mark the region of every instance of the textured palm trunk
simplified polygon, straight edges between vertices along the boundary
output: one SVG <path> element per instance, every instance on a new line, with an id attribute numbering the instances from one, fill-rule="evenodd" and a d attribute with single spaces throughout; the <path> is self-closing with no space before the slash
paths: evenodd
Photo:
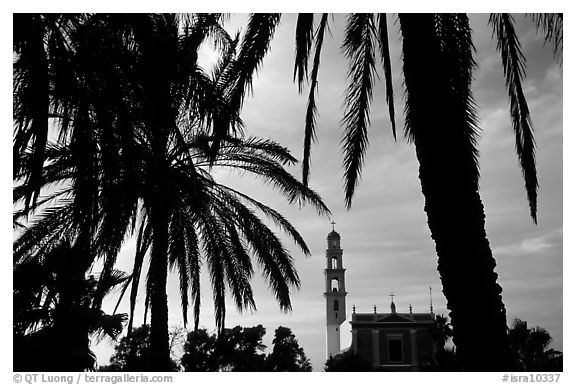
<path id="1" fill-rule="evenodd" d="M 501 287 L 497 284 L 496 264 L 486 237 L 483 207 L 478 191 L 468 191 L 450 183 L 441 183 L 448 165 L 439 166 L 440 170 L 434 170 L 434 165 L 422 165 L 427 162 L 419 155 L 420 167 L 420 178 L 425 199 L 425 209 L 432 238 L 435 242 L 438 259 L 438 268 L 454 332 L 454 342 L 457 348 L 457 354 L 464 370 L 503 370 L 510 369 L 510 351 L 507 338 L 505 309 L 501 295 Z M 426 152 L 425 145 L 417 146 L 417 152 Z M 452 168 L 456 176 L 459 171 Z"/>
<path id="2" fill-rule="evenodd" d="M 63 249 L 60 257 L 66 262 L 58 276 L 62 286 L 59 292 L 59 302 L 54 315 L 54 335 L 58 342 L 54 349 L 54 356 L 49 362 L 49 371 L 80 371 L 93 368 L 95 362 L 90 362 L 90 336 L 88 328 L 90 320 L 87 311 L 89 304 L 87 304 L 86 275 L 91 263 L 89 256 L 89 234 L 82 230 L 75 247 Z"/>
<path id="3" fill-rule="evenodd" d="M 151 371 L 170 371 L 170 360 L 168 322 L 168 307 L 166 290 L 168 269 L 169 187 L 166 181 L 168 171 L 166 151 L 171 130 L 175 129 L 177 110 L 172 110 L 171 83 L 177 70 L 175 66 L 176 40 L 171 39 L 173 31 L 164 17 L 152 18 L 148 15 L 137 15 L 136 32 L 143 58 L 142 63 L 143 107 L 143 114 L 146 124 L 146 134 L 149 141 L 151 156 L 147 165 L 148 179 L 148 194 L 145 198 L 149 211 L 152 230 L 152 249 L 148 278 L 150 291 L 151 323 L 150 327 Z"/>
<path id="4" fill-rule="evenodd" d="M 474 116 L 464 112 L 469 104 L 468 95 L 461 90 L 470 89 L 470 80 L 463 65 L 445 52 L 446 33 L 458 35 L 462 29 L 453 28 L 447 32 L 441 21 L 433 15 L 400 15 L 400 22 L 403 39 L 403 65 L 407 98 L 406 118 L 409 135 L 414 142 L 419 163 L 419 176 L 425 201 L 425 210 L 431 235 L 435 243 L 438 257 L 438 268 L 453 328 L 457 357 L 462 368 L 467 371 L 502 371 L 512 368 L 512 354 L 508 343 L 505 308 L 501 296 L 502 289 L 497 282 L 496 265 L 486 236 L 484 208 L 478 191 L 478 170 L 474 135 L 471 131 Z"/>
<path id="5" fill-rule="evenodd" d="M 152 200 L 153 204 L 151 208 L 151 219 L 153 231 L 153 238 L 149 278 L 152 290 L 150 295 L 151 315 L 150 343 L 152 359 L 151 371 L 170 371 L 170 358 L 168 328 L 168 309 L 166 288 L 167 280 L 168 259 L 167 255 L 168 245 L 168 212 L 165 200 L 160 192 L 163 188 L 157 188 Z"/>

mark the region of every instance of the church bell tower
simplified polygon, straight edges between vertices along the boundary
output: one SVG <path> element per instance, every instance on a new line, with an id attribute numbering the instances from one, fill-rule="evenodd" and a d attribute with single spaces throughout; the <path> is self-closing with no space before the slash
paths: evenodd
<path id="1" fill-rule="evenodd" d="M 345 286 L 345 270 L 342 264 L 342 258 L 343 252 L 340 246 L 340 236 L 333 228 L 333 230 L 329 233 L 327 238 L 328 246 L 326 253 L 326 267 L 325 272 L 326 290 L 324 294 L 326 301 L 327 352 L 327 358 L 335 355 L 340 352 L 340 326 L 346 319 L 346 304 L 345 299 L 346 295 Z M 332 226 L 336 223 L 332 222 Z"/>

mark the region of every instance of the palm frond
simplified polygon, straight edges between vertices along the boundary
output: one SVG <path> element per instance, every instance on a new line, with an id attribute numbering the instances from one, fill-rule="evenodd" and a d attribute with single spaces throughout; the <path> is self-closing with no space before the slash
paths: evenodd
<path id="1" fill-rule="evenodd" d="M 223 90 L 232 80 L 230 77 L 231 72 L 234 62 L 236 54 L 236 50 L 239 42 L 240 36 L 240 32 L 239 31 L 231 40 L 229 45 L 219 58 L 216 64 L 212 73 L 212 79 L 219 89 Z"/>
<path id="2" fill-rule="evenodd" d="M 115 315 L 122 301 L 127 290 L 131 285 L 133 277 L 132 275 L 129 275 L 127 279 L 125 281 L 122 287 L 121 292 L 119 296 L 113 311 L 112 314 Z"/>
<path id="3" fill-rule="evenodd" d="M 203 240 L 204 252 L 211 281 L 216 325 L 219 333 L 224 331 L 226 307 L 225 270 L 224 261 L 226 257 L 223 253 L 226 248 L 226 243 L 222 236 L 225 234 L 225 230 L 213 214 L 204 210 L 199 217 L 199 223 L 201 238 Z"/>
<path id="4" fill-rule="evenodd" d="M 14 65 L 14 114 L 15 130 L 13 142 L 13 173 L 15 177 L 20 171 L 20 157 L 30 144 L 32 151 L 29 174 L 26 183 L 29 187 L 25 201 L 26 207 L 35 202 L 40 190 L 42 169 L 45 159 L 45 148 L 48 136 L 49 108 L 49 73 L 48 54 L 45 47 L 46 27 L 42 15 L 29 15 L 15 14 L 15 25 L 26 26 L 26 29 L 18 29 L 15 37 L 16 61 Z"/>
<path id="5" fill-rule="evenodd" d="M 319 70 L 321 49 L 323 44 L 324 34 L 328 24 L 328 14 L 324 13 L 321 19 L 316 33 L 315 44 L 315 49 L 312 72 L 310 82 L 311 83 L 310 88 L 307 107 L 305 122 L 304 152 L 303 157 L 302 180 L 304 185 L 307 186 L 310 172 L 311 155 L 310 155 L 312 143 L 316 141 L 316 121 L 317 109 L 315 100 L 318 84 L 318 74 Z"/>
<path id="6" fill-rule="evenodd" d="M 52 203 L 56 203 L 63 199 L 69 199 L 72 194 L 72 189 L 68 187 L 58 190 L 51 194 L 45 197 L 40 197 L 36 204 L 30 208 L 47 206 Z M 26 188 L 19 188 L 23 186 L 18 186 L 13 190 L 13 194 L 14 204 L 16 205 L 23 200 L 25 196 L 25 192 Z M 23 207 L 22 209 L 18 209 L 14 210 L 13 215 L 13 223 L 17 223 L 21 219 L 27 217 L 30 212 L 30 210 Z"/>
<path id="7" fill-rule="evenodd" d="M 539 31 L 542 30 L 545 34 L 545 42 L 552 42 L 554 49 L 554 56 L 559 60 L 561 65 L 563 61 L 563 13 L 540 13 L 538 14 L 531 14 L 531 17 L 536 26 Z"/>
<path id="8" fill-rule="evenodd" d="M 131 281 L 131 276 L 122 271 L 114 269 L 113 267 L 107 269 L 106 262 L 104 268 L 101 273 L 100 273 L 92 299 L 92 307 L 95 309 L 100 309 L 103 299 L 114 290 L 118 288 L 116 287 L 124 282 L 122 293 L 127 287 L 126 283 Z"/>
<path id="9" fill-rule="evenodd" d="M 360 177 L 361 171 L 368 142 L 367 130 L 370 124 L 370 104 L 372 100 L 372 90 L 375 73 L 375 60 L 374 43 L 375 29 L 372 14 L 351 14 L 348 18 L 343 49 L 350 62 L 350 66 L 347 76 L 348 84 L 345 94 L 346 111 L 342 123 L 345 127 L 345 132 L 342 141 L 342 150 L 344 154 L 345 182 L 345 201 L 347 208 L 351 207 L 353 196 Z"/>
<path id="10" fill-rule="evenodd" d="M 187 216 L 185 219 L 184 226 L 186 234 L 186 254 L 189 279 L 190 293 L 193 304 L 194 330 L 198 330 L 199 322 L 201 301 L 200 282 L 201 258 L 199 248 L 199 240 L 197 235 L 193 216 Z"/>
<path id="11" fill-rule="evenodd" d="M 308 61 L 310 50 L 312 46 L 313 35 L 314 15 L 313 13 L 299 13 L 297 19 L 295 41 L 296 45 L 295 52 L 295 59 L 293 79 L 295 82 L 297 78 L 298 89 L 301 94 L 304 80 L 308 78 Z"/>
<path id="12" fill-rule="evenodd" d="M 63 240 L 72 240 L 77 234 L 77 229 L 73 224 L 72 220 L 73 210 L 70 200 L 63 199 L 59 204 L 45 209 L 39 214 L 35 216 L 32 222 L 25 231 L 13 242 L 13 258 L 14 264 L 23 263 L 31 258 L 41 258 L 47 254 Z"/>
<path id="13" fill-rule="evenodd" d="M 535 152 L 535 143 L 533 133 L 533 127 L 527 102 L 522 87 L 522 80 L 525 76 L 525 58 L 521 51 L 520 43 L 515 33 L 513 16 L 507 14 L 492 14 L 489 20 L 493 27 L 493 33 L 497 39 L 497 48 L 500 52 L 510 103 L 510 114 L 512 122 L 512 127 L 515 135 L 516 149 L 523 175 L 530 209 L 530 214 L 534 222 L 537 223 L 537 196 L 538 182 L 536 173 Z"/>
<path id="14" fill-rule="evenodd" d="M 309 249 L 303 238 L 287 219 L 278 212 L 272 208 L 230 187 L 219 184 L 217 187 L 224 191 L 221 192 L 230 193 L 239 197 L 259 209 L 268 218 L 272 219 L 276 225 L 280 227 L 283 231 L 287 233 L 300 248 L 303 253 L 307 256 L 311 255 Z M 239 202 L 233 202 L 237 204 L 242 204 Z"/>
<path id="15" fill-rule="evenodd" d="M 188 309 L 189 287 L 191 279 L 191 268 L 187 253 L 186 231 L 184 215 L 177 209 L 172 214 L 169 223 L 169 230 L 168 251 L 169 265 L 172 270 L 177 268 L 179 276 L 181 304 L 184 328 L 189 321 L 187 317 Z"/>
<path id="16" fill-rule="evenodd" d="M 229 141 L 227 146 L 223 146 L 213 167 L 229 167 L 239 171 L 245 171 L 250 173 L 275 187 L 291 204 L 296 202 L 300 204 L 311 203 L 320 215 L 328 215 L 330 211 L 316 192 L 305 186 L 287 171 L 278 161 L 285 162 L 291 162 L 295 160 L 284 147 L 278 145 L 272 141 L 255 139 L 250 139 L 245 142 L 240 140 Z M 202 143 L 198 142 L 199 149 Z"/>
<path id="17" fill-rule="evenodd" d="M 134 259 L 134 264 L 131 276 L 132 276 L 132 284 L 130 298 L 130 305 L 128 329 L 128 336 L 132 332 L 134 314 L 141 274 L 145 255 L 146 255 L 151 244 L 151 227 L 144 217 L 141 221 L 137 239 L 136 252 Z M 146 294 L 145 308 L 147 309 L 148 303 L 148 294 Z"/>
<path id="18" fill-rule="evenodd" d="M 381 58 L 384 66 L 384 70 L 386 87 L 386 101 L 388 105 L 389 113 L 394 138 L 396 141 L 395 111 L 394 113 L 394 96 L 392 80 L 391 65 L 388 38 L 386 14 L 378 14 L 378 40 Z"/>
<path id="19" fill-rule="evenodd" d="M 254 213 L 254 212 L 241 204 L 233 206 L 237 216 L 237 223 L 241 232 L 257 257 L 258 263 L 261 268 L 266 279 L 279 304 L 281 309 L 287 311 L 291 309 L 290 292 L 290 285 L 299 288 L 300 284 L 300 280 L 293 264 L 293 259 L 273 232 L 265 225 L 261 221 Z"/>
<path id="20" fill-rule="evenodd" d="M 292 165 L 297 163 L 297 159 L 291 155 L 289 149 L 270 139 L 263 139 L 255 137 L 250 137 L 246 139 L 241 139 L 228 137 L 224 139 L 219 149 L 215 162 L 205 162 L 211 157 L 210 148 L 210 143 L 214 138 L 211 136 L 198 135 L 191 139 L 186 146 L 183 146 L 182 150 L 193 150 L 196 158 L 195 165 L 202 166 L 208 165 L 213 166 L 217 166 L 228 160 L 234 159 L 239 156 L 254 158 L 254 162 L 259 158 L 263 158 L 278 162 L 282 165 Z"/>
<path id="21" fill-rule="evenodd" d="M 251 89 L 252 80 L 259 68 L 265 55 L 268 51 L 276 28 L 280 20 L 280 14 L 274 14 L 256 13 L 251 15 L 239 49 L 239 53 L 235 63 L 236 79 L 230 91 L 230 95 L 229 99 L 233 110 L 240 110 L 246 93 Z"/>
<path id="22" fill-rule="evenodd" d="M 228 249 L 227 256 L 229 257 L 224 260 L 228 285 L 230 289 L 237 308 L 241 312 L 246 309 L 252 310 L 256 310 L 256 307 L 250 282 L 253 272 L 251 261 L 243 243 L 236 230 L 235 224 L 231 221 L 226 221 L 225 226 L 228 237 Z"/>
<path id="23" fill-rule="evenodd" d="M 98 311 L 100 314 L 94 326 L 93 324 L 92 332 L 95 336 L 98 343 L 106 336 L 114 340 L 118 338 L 123 329 L 124 324 L 128 317 L 125 313 L 109 315 L 101 311 Z"/>

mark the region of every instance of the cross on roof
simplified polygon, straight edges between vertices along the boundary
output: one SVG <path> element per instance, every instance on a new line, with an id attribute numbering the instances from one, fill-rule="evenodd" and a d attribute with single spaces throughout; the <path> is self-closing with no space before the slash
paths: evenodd
<path id="1" fill-rule="evenodd" d="M 389 296 L 391 297 L 393 303 L 393 300 L 395 296 L 392 292 Z"/>
<path id="2" fill-rule="evenodd" d="M 333 232 L 335 230 L 334 227 L 335 223 L 336 224 L 333 220 L 331 223 L 333 227 Z"/>

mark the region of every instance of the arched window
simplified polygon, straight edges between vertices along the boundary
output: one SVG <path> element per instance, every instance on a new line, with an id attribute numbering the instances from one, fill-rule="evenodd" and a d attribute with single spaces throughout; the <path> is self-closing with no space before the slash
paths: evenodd
<path id="1" fill-rule="evenodd" d="M 339 291 L 339 282 L 337 278 L 333 278 L 331 281 L 331 289 L 334 293 L 335 292 Z"/>
<path id="2" fill-rule="evenodd" d="M 338 268 L 337 265 L 337 259 L 338 258 L 334 257 L 332 259 L 332 269 L 336 269 Z"/>
<path id="3" fill-rule="evenodd" d="M 339 312 L 339 302 L 338 300 L 334 300 L 333 303 L 333 310 L 337 312 L 338 310 Z"/>

